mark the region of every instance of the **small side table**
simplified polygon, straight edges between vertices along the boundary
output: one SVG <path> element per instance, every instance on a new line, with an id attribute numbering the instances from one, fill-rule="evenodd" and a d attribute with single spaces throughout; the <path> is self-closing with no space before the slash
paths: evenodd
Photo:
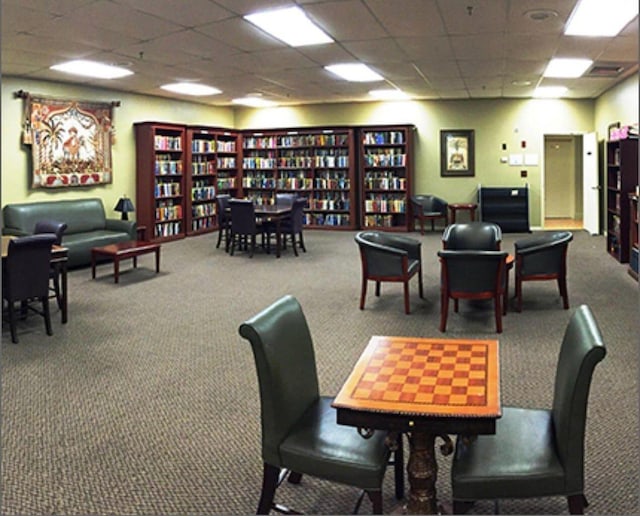
<path id="1" fill-rule="evenodd" d="M 448 205 L 450 216 L 450 223 L 455 223 L 457 211 L 469 211 L 469 216 L 471 221 L 475 221 L 475 215 L 477 207 L 477 203 L 452 203 Z"/>
<path id="2" fill-rule="evenodd" d="M 146 230 L 148 228 L 144 225 L 137 225 L 137 236 L 138 240 L 145 241 L 147 240 L 146 235 Z"/>

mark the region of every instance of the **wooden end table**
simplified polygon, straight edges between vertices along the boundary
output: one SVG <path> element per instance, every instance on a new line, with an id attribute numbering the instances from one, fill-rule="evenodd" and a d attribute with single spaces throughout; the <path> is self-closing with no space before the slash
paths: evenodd
<path id="1" fill-rule="evenodd" d="M 456 223 L 456 217 L 457 211 L 467 211 L 469 214 L 470 221 L 475 221 L 475 215 L 477 207 L 477 203 L 452 203 L 448 205 L 450 216 L 450 223 Z"/>
<path id="2" fill-rule="evenodd" d="M 137 267 L 137 257 L 144 254 L 155 253 L 156 273 L 160 273 L 160 244 L 138 240 L 121 242 L 91 249 L 92 280 L 96 278 L 96 262 L 99 257 L 105 257 L 114 261 L 114 282 L 119 283 L 119 266 L 121 260 L 133 258 L 133 267 Z"/>

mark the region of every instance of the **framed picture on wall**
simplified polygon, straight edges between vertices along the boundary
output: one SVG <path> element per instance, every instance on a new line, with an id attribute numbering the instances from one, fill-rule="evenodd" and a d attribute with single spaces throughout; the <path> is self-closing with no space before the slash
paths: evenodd
<path id="1" fill-rule="evenodd" d="M 475 175 L 474 156 L 474 130 L 440 130 L 440 137 L 441 163 L 441 176 L 446 177 L 467 177 Z"/>

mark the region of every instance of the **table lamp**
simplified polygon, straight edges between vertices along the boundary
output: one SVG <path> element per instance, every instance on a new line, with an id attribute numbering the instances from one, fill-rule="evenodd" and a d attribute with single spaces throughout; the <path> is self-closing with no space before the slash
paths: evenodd
<path id="1" fill-rule="evenodd" d="M 135 211 L 134 205 L 130 199 L 123 195 L 118 201 L 114 209 L 116 211 L 121 212 L 121 220 L 128 220 L 128 213 Z"/>

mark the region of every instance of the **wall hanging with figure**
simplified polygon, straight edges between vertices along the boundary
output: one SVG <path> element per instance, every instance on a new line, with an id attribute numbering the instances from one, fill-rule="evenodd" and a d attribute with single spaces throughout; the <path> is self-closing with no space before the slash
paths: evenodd
<path id="1" fill-rule="evenodd" d="M 111 148 L 114 141 L 113 109 L 119 102 L 100 102 L 57 99 L 37 96 L 20 91 L 15 95 L 26 99 L 23 144 L 31 145 L 33 164 L 31 188 L 56 188 L 108 184 L 112 182 L 112 169 Z"/>
<path id="2" fill-rule="evenodd" d="M 474 176 L 474 130 L 441 130 L 440 134 L 441 158 L 441 176 L 447 177 L 464 176 Z"/>

